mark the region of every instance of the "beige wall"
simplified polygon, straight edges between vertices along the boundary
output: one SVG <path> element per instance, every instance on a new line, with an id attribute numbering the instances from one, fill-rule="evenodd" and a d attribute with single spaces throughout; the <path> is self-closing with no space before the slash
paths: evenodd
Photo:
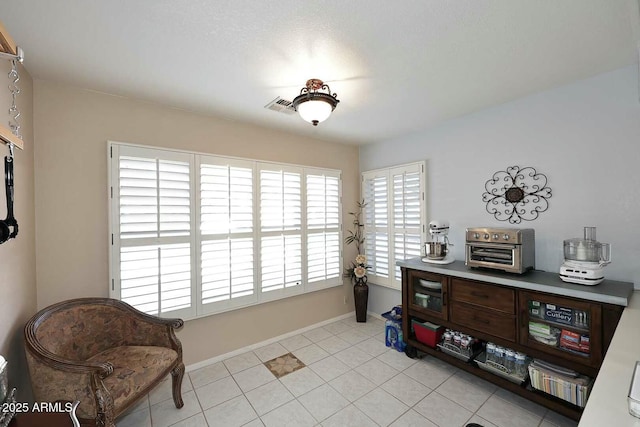
<path id="1" fill-rule="evenodd" d="M 21 112 L 20 123 L 25 146 L 24 150 L 15 149 L 14 178 L 15 189 L 14 198 L 15 202 L 14 213 L 19 225 L 19 233 L 17 237 L 0 245 L 0 291 L 2 295 L 2 303 L 0 310 L 0 352 L 8 361 L 10 387 L 18 387 L 18 397 L 23 400 L 30 398 L 30 389 L 24 354 L 23 326 L 36 310 L 35 241 L 34 195 L 33 81 L 21 65 L 19 86 L 21 91 L 17 98 L 17 104 Z M 0 121 L 6 127 L 11 99 L 7 86 L 9 82 L 7 75 L 11 68 L 9 61 L 0 60 Z M 4 186 L 4 158 L 9 152 L 5 144 L 0 144 L 0 218 L 6 218 L 6 202 Z"/>
<path id="2" fill-rule="evenodd" d="M 34 84 L 35 128 L 38 145 L 35 156 L 37 287 L 39 308 L 69 298 L 108 295 L 108 269 L 107 140 L 290 163 L 343 170 L 344 223 L 349 224 L 348 211 L 354 207 L 359 194 L 358 147 L 326 142 L 227 120 L 209 117 L 138 101 L 37 80 Z M 350 284 L 339 287 L 187 322 L 179 337 L 182 341 L 187 365 L 198 362 L 353 310 Z M 350 246 L 346 252 L 348 260 L 354 250 Z M 344 305 L 344 296 L 348 297 L 349 303 Z"/>

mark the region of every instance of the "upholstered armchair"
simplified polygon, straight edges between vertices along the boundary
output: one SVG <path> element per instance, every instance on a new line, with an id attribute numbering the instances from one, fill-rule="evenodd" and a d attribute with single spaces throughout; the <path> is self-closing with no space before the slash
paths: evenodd
<path id="1" fill-rule="evenodd" d="M 103 298 L 82 298 L 57 303 L 40 311 L 29 320 L 25 327 L 25 341 L 27 361 L 35 400 L 45 402 L 68 401 L 80 401 L 76 414 L 82 421 L 95 420 L 96 426 L 115 427 L 115 419 L 147 394 L 171 372 L 173 398 L 176 408 L 182 408 L 181 384 L 184 373 L 181 344 L 173 331 L 183 326 L 182 319 L 163 319 L 145 314 L 118 300 Z"/>

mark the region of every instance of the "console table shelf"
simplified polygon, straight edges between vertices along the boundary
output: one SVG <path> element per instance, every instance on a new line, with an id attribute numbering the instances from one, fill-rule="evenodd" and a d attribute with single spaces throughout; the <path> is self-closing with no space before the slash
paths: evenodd
<path id="1" fill-rule="evenodd" d="M 578 420 L 582 413 L 582 408 L 532 388 L 528 380 L 520 385 L 480 368 L 473 360 L 466 362 L 420 342 L 411 330 L 411 320 L 428 321 L 525 353 L 531 357 L 555 364 L 594 378 L 597 374 L 616 327 L 633 291 L 632 283 L 607 281 L 593 287 L 560 283 L 557 274 L 538 272 L 521 275 L 473 270 L 466 267 L 459 261 L 447 266 L 425 264 L 418 259 L 398 262 L 402 270 L 403 333 L 408 346 L 406 355 L 413 356 L 419 351 L 435 357 L 570 418 Z M 543 344 L 529 334 L 532 323 L 559 329 L 555 332 L 582 334 L 585 342 L 574 348 L 560 348 L 559 343 Z M 536 307 L 544 307 L 546 311 L 540 312 Z M 569 312 L 568 318 L 562 317 Z"/>

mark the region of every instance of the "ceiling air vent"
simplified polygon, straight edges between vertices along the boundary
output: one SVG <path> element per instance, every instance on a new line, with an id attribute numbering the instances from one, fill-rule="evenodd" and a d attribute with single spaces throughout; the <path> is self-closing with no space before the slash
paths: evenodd
<path id="1" fill-rule="evenodd" d="M 265 106 L 265 108 L 278 112 L 289 114 L 294 114 L 296 111 L 294 107 L 292 102 L 281 98 L 277 97 Z"/>

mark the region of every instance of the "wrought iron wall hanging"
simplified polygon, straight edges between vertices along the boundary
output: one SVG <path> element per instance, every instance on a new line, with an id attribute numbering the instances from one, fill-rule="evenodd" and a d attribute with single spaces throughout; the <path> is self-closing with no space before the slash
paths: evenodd
<path id="1" fill-rule="evenodd" d="M 503 171 L 494 173 L 492 178 L 485 183 L 486 192 L 482 196 L 487 212 L 493 215 L 498 221 L 508 221 L 512 224 L 519 224 L 522 220 L 529 221 L 535 220 L 540 214 L 548 209 L 548 200 L 552 195 L 551 190 L 547 185 L 547 177 L 543 174 L 539 173 L 532 167 L 521 168 L 517 166 L 512 166 Z"/>
<path id="2" fill-rule="evenodd" d="M 4 243 L 10 239 L 16 238 L 18 231 L 18 223 L 14 216 L 13 210 L 14 204 L 14 146 L 22 148 L 22 138 L 20 132 L 20 126 L 19 119 L 21 114 L 16 102 L 17 95 L 21 92 L 18 83 L 20 79 L 17 62 L 23 62 L 24 54 L 21 48 L 8 44 L 6 38 L 2 33 L 0 27 L 0 58 L 11 60 L 11 70 L 8 74 L 10 82 L 8 87 L 11 94 L 12 103 L 8 111 L 10 116 L 9 124 L 11 135 L 7 133 L 4 127 L 0 126 L 0 140 L 8 145 L 9 151 L 9 155 L 4 158 L 4 166 L 5 190 L 6 195 L 7 215 L 5 219 L 0 221 L 0 244 Z M 8 52 L 5 51 L 8 45 Z"/>

